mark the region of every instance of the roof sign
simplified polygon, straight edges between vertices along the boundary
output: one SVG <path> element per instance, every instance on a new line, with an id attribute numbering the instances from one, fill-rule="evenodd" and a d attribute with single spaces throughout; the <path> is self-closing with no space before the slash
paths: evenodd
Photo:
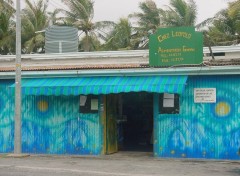
<path id="1" fill-rule="evenodd" d="M 203 60 L 203 38 L 202 33 L 195 31 L 194 27 L 176 27 L 174 28 L 163 28 L 159 29 L 156 33 L 150 36 L 149 49 L 149 62 L 150 66 L 171 66 L 180 65 L 197 64 L 201 64 Z"/>

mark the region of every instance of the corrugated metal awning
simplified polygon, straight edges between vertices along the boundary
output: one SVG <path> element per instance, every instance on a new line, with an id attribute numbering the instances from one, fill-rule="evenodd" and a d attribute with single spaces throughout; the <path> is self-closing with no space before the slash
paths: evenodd
<path id="1" fill-rule="evenodd" d="M 163 93 L 163 92 L 170 93 L 176 93 L 181 94 L 185 86 L 187 76 L 134 76 L 136 77 L 130 76 L 116 76 L 111 77 L 73 77 L 69 78 L 65 77 L 61 78 L 40 78 L 22 79 L 22 93 L 25 95 L 76 95 L 85 94 L 83 95 L 92 94 L 96 95 L 101 94 L 106 94 L 128 92 L 139 92 L 144 91 L 148 92 Z"/>

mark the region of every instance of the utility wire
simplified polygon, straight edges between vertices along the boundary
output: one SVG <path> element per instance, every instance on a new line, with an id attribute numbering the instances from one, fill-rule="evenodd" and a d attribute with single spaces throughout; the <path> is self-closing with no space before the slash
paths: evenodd
<path id="1" fill-rule="evenodd" d="M 67 7 L 62 3 L 58 1 L 60 0 L 49 0 L 50 4 L 56 8 L 61 8 L 59 9 L 67 10 Z"/>

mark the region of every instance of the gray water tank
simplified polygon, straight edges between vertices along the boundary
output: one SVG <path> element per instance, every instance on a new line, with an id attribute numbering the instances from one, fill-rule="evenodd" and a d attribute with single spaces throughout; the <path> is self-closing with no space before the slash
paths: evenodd
<path id="1" fill-rule="evenodd" d="M 47 27 L 45 34 L 45 53 L 61 53 L 74 52 L 78 52 L 78 32 L 77 28 L 66 26 L 52 26 L 48 28 Z"/>

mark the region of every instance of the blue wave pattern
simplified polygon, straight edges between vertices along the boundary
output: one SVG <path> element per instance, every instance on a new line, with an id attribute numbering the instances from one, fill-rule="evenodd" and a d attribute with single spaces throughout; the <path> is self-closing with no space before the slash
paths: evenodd
<path id="1" fill-rule="evenodd" d="M 79 113 L 79 96 L 25 96 L 23 99 L 24 104 L 23 121 L 22 129 L 23 133 L 22 143 L 23 142 L 22 149 L 23 147 L 23 152 L 30 153 L 59 154 L 69 154 L 92 155 L 99 155 L 102 150 L 102 127 L 100 123 L 99 113 L 93 114 L 85 114 Z"/>
<path id="2" fill-rule="evenodd" d="M 14 103 L 14 94 L 13 96 L 8 87 L 14 83 L 14 81 L 8 80 L 1 80 L 0 83 L 0 152 L 3 153 L 9 153 L 13 152 L 14 136 L 14 130 L 13 132 L 14 126 L 14 106 L 12 106 Z"/>
<path id="3" fill-rule="evenodd" d="M 155 137 L 155 156 L 161 157 L 186 158 L 200 158 L 223 159 L 240 159 L 239 153 L 240 143 L 240 88 L 240 76 L 196 76 L 194 77 L 189 77 L 184 93 L 180 98 L 180 114 L 176 115 L 166 115 L 160 114 L 155 117 Z M 194 103 L 194 88 L 216 88 L 217 94 L 217 103 Z"/>
<path id="4" fill-rule="evenodd" d="M 79 96 L 22 96 L 22 152 L 25 153 L 48 154 L 66 154 L 89 155 L 97 155 L 101 154 L 103 143 L 103 139 L 102 134 L 103 128 L 100 122 L 100 117 L 98 113 L 94 114 L 85 114 L 79 113 Z M 8 80 L 2 81 L 1 79 L 0 84 L 0 153 L 12 153 L 14 149 L 14 96 L 13 92 L 9 86 L 13 84 L 14 81 Z"/>

